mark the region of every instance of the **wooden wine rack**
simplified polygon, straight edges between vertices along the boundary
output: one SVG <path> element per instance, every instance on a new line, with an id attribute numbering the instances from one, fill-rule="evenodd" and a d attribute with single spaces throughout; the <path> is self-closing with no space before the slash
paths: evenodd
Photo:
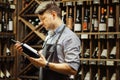
<path id="1" fill-rule="evenodd" d="M 8 20 L 9 16 L 7 16 L 11 13 L 10 17 L 12 18 L 13 22 L 13 31 L 9 32 L 8 30 L 4 31 L 0 31 L 0 80 L 16 80 L 17 78 L 17 74 L 16 76 L 17 70 L 16 65 L 17 65 L 16 61 L 17 63 L 16 58 L 17 58 L 15 53 L 17 52 L 14 50 L 14 45 L 11 41 L 11 39 L 15 39 L 16 37 L 16 29 L 15 25 L 16 27 L 16 21 L 15 23 L 16 17 L 16 0 L 13 1 L 13 3 L 9 3 L 8 5 L 7 0 L 3 2 L 3 0 L 0 0 L 0 25 L 2 26 L 0 26 L 2 28 L 3 28 L 2 21 L 2 17 L 3 17 L 2 13 L 4 10 L 5 14 L 6 23 L 3 24 L 7 24 L 7 27 L 9 27 L 8 24 Z M 7 50 L 11 51 L 10 52 L 8 55 Z M 8 7 L 9 5 L 9 11 L 8 9 L 7 5 Z M 4 6 L 5 5 L 7 6 Z"/>
<path id="2" fill-rule="evenodd" d="M 92 2 L 96 0 L 64 0 L 62 1 L 55 1 L 59 4 L 63 4 L 64 5 L 58 5 L 60 6 L 62 10 L 66 11 L 66 17 L 65 17 L 66 19 L 68 15 L 68 11 L 69 7 L 65 5 L 65 3 L 70 2 L 74 3 L 73 4 L 72 7 L 73 5 L 73 25 L 75 24 L 76 16 L 76 10 L 78 7 L 77 3 L 80 2 L 81 17 L 81 21 L 82 20 L 80 24 L 82 25 L 84 20 L 85 12 L 84 13 L 85 7 L 84 2 L 85 2 L 89 3 L 86 5 L 89 6 L 90 13 L 89 18 L 89 31 L 85 32 L 82 30 L 76 33 L 79 37 L 81 41 L 81 49 L 80 66 L 81 68 L 79 74 L 79 79 L 81 80 L 85 80 L 85 78 L 88 74 L 87 80 L 96 80 L 96 78 L 98 78 L 97 80 L 102 80 L 102 78 L 105 78 L 105 80 L 111 80 L 111 79 L 114 74 L 115 78 L 114 80 L 119 80 L 120 78 L 120 2 L 116 3 L 114 3 L 114 0 L 104 0 L 100 0 L 100 3 L 95 4 Z M 41 3 L 40 0 L 31 0 L 27 6 L 24 6 L 24 2 L 21 0 L 18 4 L 19 13 L 18 17 L 17 30 L 17 39 L 22 42 L 26 42 L 26 43 L 31 45 L 34 48 L 38 50 L 42 49 L 42 44 L 45 38 L 45 33 L 41 32 L 43 28 L 39 26 L 37 27 L 31 23 L 30 24 L 29 19 L 33 19 L 38 18 L 38 15 L 34 14 L 34 11 L 37 6 Z M 38 80 L 38 72 L 39 68 L 35 68 L 24 56 L 17 55 L 18 71 L 18 77 L 23 80 L 30 80 L 28 79 Z M 101 6 L 105 6 L 106 8 L 106 16 L 107 16 L 106 20 L 106 24 L 107 26 L 106 31 L 102 32 L 99 31 L 95 32 L 91 30 L 92 24 L 93 6 L 97 6 L 98 10 L 97 14 L 98 24 L 100 23 L 101 15 Z M 114 23 L 115 31 L 113 32 L 109 32 L 108 29 L 108 25 L 109 7 L 110 5 L 114 6 L 114 18 L 115 22 Z M 116 54 L 114 59 L 111 59 L 109 58 L 110 54 L 111 51 L 114 46 L 116 46 Z M 107 55 L 106 59 L 102 59 L 101 56 L 102 52 L 105 47 L 107 50 Z M 96 47 L 98 47 L 99 51 L 98 50 L 97 58 L 92 58 L 93 53 Z M 86 51 L 86 49 L 90 49 L 89 56 L 89 58 L 84 58 L 84 54 Z M 103 5 L 101 5 L 101 2 L 103 1 L 107 2 Z M 33 72 L 33 69 L 35 69 L 34 74 L 29 74 Z M 40 42 L 41 43 L 37 44 L 38 40 L 37 42 L 38 39 Z M 109 2 L 111 1 L 112 3 Z"/>

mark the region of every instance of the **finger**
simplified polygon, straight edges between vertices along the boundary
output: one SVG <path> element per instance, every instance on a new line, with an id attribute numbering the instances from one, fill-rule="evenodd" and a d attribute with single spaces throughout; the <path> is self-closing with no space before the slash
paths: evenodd
<path id="1" fill-rule="evenodd" d="M 21 46 L 19 43 L 16 43 L 15 46 L 16 49 Z"/>
<path id="2" fill-rule="evenodd" d="M 16 42 L 15 47 L 19 52 L 22 52 L 23 50 L 22 46 L 18 43 L 17 44 Z"/>
<path id="3" fill-rule="evenodd" d="M 37 52 L 39 53 L 40 57 L 44 58 L 44 56 L 41 51 Z"/>

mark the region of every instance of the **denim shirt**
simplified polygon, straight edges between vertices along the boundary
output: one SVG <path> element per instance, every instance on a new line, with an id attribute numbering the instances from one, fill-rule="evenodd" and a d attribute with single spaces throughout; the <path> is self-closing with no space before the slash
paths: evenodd
<path id="1" fill-rule="evenodd" d="M 80 62 L 79 54 L 80 52 L 80 40 L 77 35 L 73 32 L 67 27 L 66 26 L 57 44 L 57 52 L 58 58 L 60 63 L 66 63 L 72 68 L 75 70 L 79 70 L 78 69 Z M 59 37 L 61 31 L 65 25 L 66 24 L 63 24 L 57 28 L 54 32 L 51 32 L 53 33 L 49 35 L 49 33 L 45 40 L 46 44 L 55 44 L 55 43 L 58 38 L 58 35 Z"/>

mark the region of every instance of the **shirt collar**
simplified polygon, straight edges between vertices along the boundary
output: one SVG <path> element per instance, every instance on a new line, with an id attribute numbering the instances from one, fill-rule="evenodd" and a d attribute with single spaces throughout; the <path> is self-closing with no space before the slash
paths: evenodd
<path id="1" fill-rule="evenodd" d="M 58 33 L 60 33 L 65 25 L 66 24 L 62 24 L 56 28 L 55 31 L 49 30 L 48 33 L 48 37 L 51 37 Z"/>
<path id="2" fill-rule="evenodd" d="M 56 33 L 54 34 L 59 33 L 60 33 L 65 25 L 66 24 L 61 24 L 54 32 Z"/>

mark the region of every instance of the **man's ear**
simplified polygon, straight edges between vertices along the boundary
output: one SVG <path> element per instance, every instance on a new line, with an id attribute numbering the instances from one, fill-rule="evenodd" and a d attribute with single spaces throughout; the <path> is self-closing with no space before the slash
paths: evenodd
<path id="1" fill-rule="evenodd" d="M 51 13 L 53 17 L 54 20 L 55 18 L 57 15 L 58 14 L 54 11 L 51 12 Z"/>

